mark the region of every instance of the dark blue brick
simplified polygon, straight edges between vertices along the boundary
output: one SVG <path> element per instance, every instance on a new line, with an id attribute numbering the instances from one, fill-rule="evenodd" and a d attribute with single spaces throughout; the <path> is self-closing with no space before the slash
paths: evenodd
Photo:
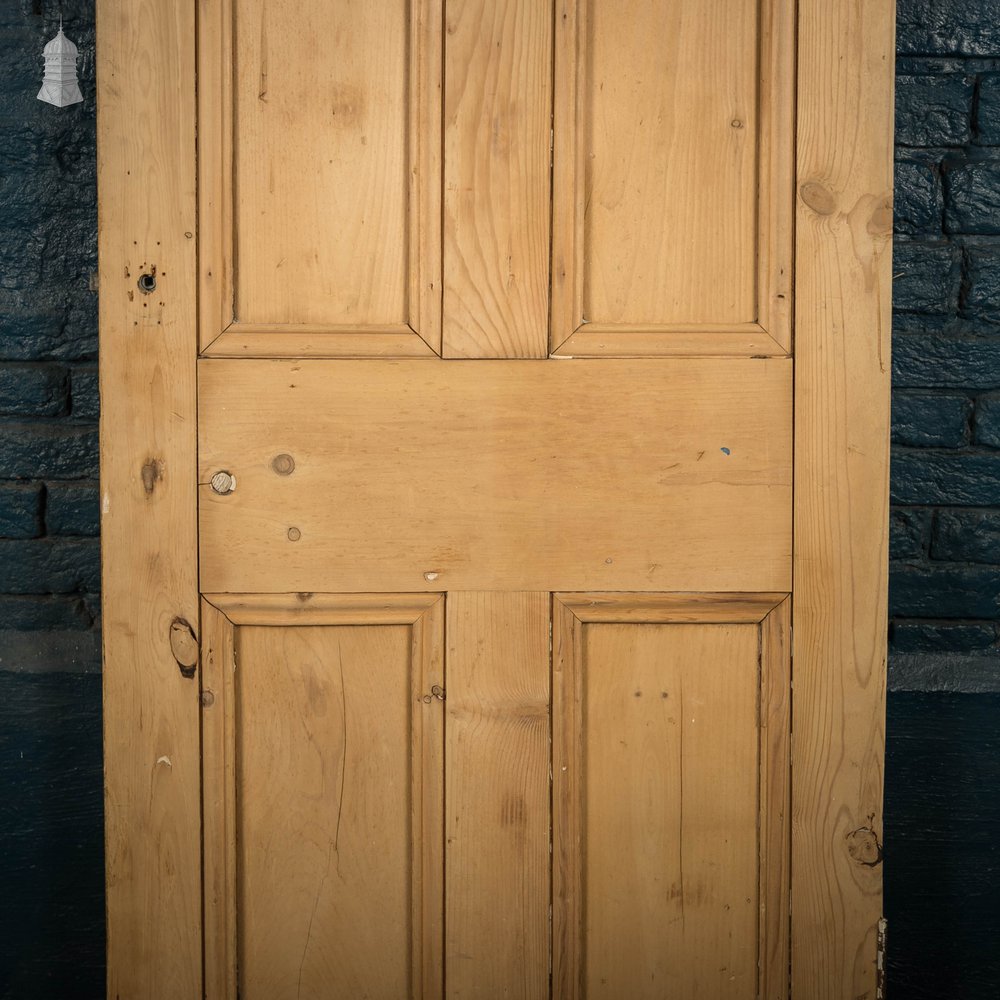
<path id="1" fill-rule="evenodd" d="M 9 595 L 0 593 L 0 620 L 5 630 L 20 631 L 78 629 L 90 629 L 94 621 L 92 611 L 83 597 L 56 596 L 42 597 L 35 595 Z"/>
<path id="2" fill-rule="evenodd" d="M 899 444 L 922 447 L 944 447 L 957 448 L 967 443 L 969 422 L 973 407 L 970 399 L 960 394 L 896 392 L 892 399 L 892 440 Z"/>
<path id="3" fill-rule="evenodd" d="M 969 246 L 966 250 L 967 264 L 966 285 L 962 298 L 962 310 L 964 315 L 977 322 L 1000 325 L 1000 247 Z"/>
<path id="4" fill-rule="evenodd" d="M 924 335 L 902 335 L 893 337 L 892 354 L 893 384 L 897 387 L 927 387 L 988 389 L 1000 388 L 1000 339 L 957 339 Z"/>
<path id="5" fill-rule="evenodd" d="M 988 75 L 981 78 L 977 114 L 977 141 L 984 145 L 1000 145 L 1000 75 Z"/>
<path id="6" fill-rule="evenodd" d="M 957 510 L 938 511 L 934 521 L 930 554 L 933 559 L 957 562 L 967 562 L 1000 565 L 1000 511 Z"/>
<path id="7" fill-rule="evenodd" d="M 903 653 L 954 652 L 970 652 L 993 651 L 998 638 L 997 625 L 991 622 L 954 624 L 950 623 L 897 620 L 890 625 L 890 647 L 893 652 Z"/>
<path id="8" fill-rule="evenodd" d="M 957 146 L 967 143 L 971 138 L 970 117 L 974 92 L 974 79 L 963 75 L 898 75 L 896 79 L 895 136 L 897 144 L 906 146 L 933 147 Z"/>
<path id="9" fill-rule="evenodd" d="M 57 416 L 66 412 L 68 404 L 68 382 L 65 370 L 58 366 L 29 364 L 2 364 L 0 368 L 0 415 L 29 416 Z"/>
<path id="10" fill-rule="evenodd" d="M 996 235 L 1000 234 L 1000 163 L 977 162 L 968 164 L 950 171 L 946 175 L 945 229 L 951 233 Z"/>
<path id="11" fill-rule="evenodd" d="M 928 525 L 931 513 L 926 509 L 897 508 L 890 512 L 890 538 L 889 543 L 890 559 L 913 559 L 922 556 L 926 543 Z"/>
<path id="12" fill-rule="evenodd" d="M 904 54 L 983 56 L 994 56 L 1000 53 L 1000 18 L 997 14 L 996 0 L 900 0 L 897 9 L 897 52 Z"/>
<path id="13" fill-rule="evenodd" d="M 71 404 L 72 416 L 76 419 L 97 421 L 99 414 L 99 383 L 98 372 L 96 368 L 79 368 L 73 370 L 72 375 Z"/>
<path id="14" fill-rule="evenodd" d="M 98 434 L 95 428 L 41 424 L 0 424 L 0 479 L 65 479 L 96 478 L 98 473 Z"/>
<path id="15" fill-rule="evenodd" d="M 0 537 L 11 538 L 36 538 L 42 534 L 42 487 L 38 484 L 1 483 L 0 488 Z"/>
<path id="16" fill-rule="evenodd" d="M 894 228 L 897 233 L 907 234 L 940 233 L 942 226 L 943 198 L 938 175 L 926 164 L 899 160 L 895 165 L 894 202 Z"/>
<path id="17" fill-rule="evenodd" d="M 97 590 L 100 582 L 99 546 L 96 539 L 75 539 L 57 540 L 39 539 L 35 540 L 0 540 L 0 592 L 10 594 L 54 594 Z"/>
<path id="18" fill-rule="evenodd" d="M 893 256 L 894 281 L 893 290 L 893 306 L 896 310 L 936 314 L 952 313 L 957 307 L 961 275 L 959 254 L 956 248 L 949 244 L 938 243 L 896 242 Z"/>
<path id="19" fill-rule="evenodd" d="M 917 566 L 896 564 L 890 577 L 889 606 L 891 615 L 903 617 L 922 617 L 944 619 L 987 619 L 1000 618 L 1000 568 L 943 564 L 931 566 Z"/>
<path id="20" fill-rule="evenodd" d="M 100 523 L 99 508 L 99 488 L 96 482 L 79 484 L 57 483 L 48 486 L 46 500 L 46 525 L 49 535 L 68 535 L 95 536 L 99 534 Z"/>
<path id="21" fill-rule="evenodd" d="M 1000 452 L 951 452 L 895 449 L 892 456 L 890 482 L 892 501 L 899 504 L 914 505 L 991 506 L 1000 505 Z"/>
<path id="22" fill-rule="evenodd" d="M 996 448 L 1000 448 L 1000 393 L 990 393 L 981 395 L 976 399 L 973 431 L 976 442 L 985 445 Z"/>

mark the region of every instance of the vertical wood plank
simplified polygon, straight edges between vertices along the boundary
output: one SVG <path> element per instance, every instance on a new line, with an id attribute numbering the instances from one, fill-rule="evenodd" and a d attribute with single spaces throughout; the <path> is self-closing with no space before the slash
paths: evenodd
<path id="1" fill-rule="evenodd" d="M 541 1000 L 549 995 L 549 595 L 545 593 L 476 593 L 447 594 L 448 652 L 446 793 L 447 877 L 446 985 L 448 997 L 507 997 Z"/>
<path id="2" fill-rule="evenodd" d="M 195 4 L 129 4 L 97 0 L 100 278 L 102 555 L 108 995 L 120 1000 L 191 998 L 202 994 L 199 712 L 197 670 L 198 596 L 197 592 L 195 362 L 196 351 L 195 46 Z M 156 289 L 145 295 L 136 284 L 141 274 L 155 275 Z"/>
<path id="3" fill-rule="evenodd" d="M 209 1000 L 237 1000 L 236 831 L 235 650 L 234 624 L 219 610 L 204 599 L 202 605 L 202 786 L 203 820 L 205 998 Z"/>
<path id="4" fill-rule="evenodd" d="M 790 823 L 791 760 L 790 755 L 791 698 L 790 649 L 791 600 L 787 598 L 760 622 L 760 665 L 761 671 L 759 759 L 760 810 L 759 881 L 760 924 L 759 937 L 759 1000 L 788 1000 L 789 983 Z"/>
<path id="5" fill-rule="evenodd" d="M 794 728 L 792 882 L 792 994 L 817 1000 L 875 996 L 877 928 L 882 909 L 881 848 L 886 636 L 887 504 L 891 266 L 894 7 L 892 0 L 860 4 L 852 0 L 802 0 L 799 7 L 799 68 L 797 180 L 794 611 Z"/>
<path id="6" fill-rule="evenodd" d="M 474 358 L 543 357 L 547 355 L 549 263 L 552 1 L 548 0 L 452 0 L 446 7 L 444 166 L 444 356 Z"/>

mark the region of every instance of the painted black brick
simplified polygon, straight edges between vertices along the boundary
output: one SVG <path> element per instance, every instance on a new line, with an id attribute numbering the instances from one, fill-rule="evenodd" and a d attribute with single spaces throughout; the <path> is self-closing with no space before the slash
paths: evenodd
<path id="1" fill-rule="evenodd" d="M 928 528 L 931 516 L 929 511 L 923 508 L 897 508 L 890 513 L 890 559 L 912 559 L 921 557 L 926 549 L 928 534 Z"/>
<path id="2" fill-rule="evenodd" d="M 944 510 L 937 513 L 934 520 L 930 554 L 933 559 L 973 563 L 1000 564 L 1000 510 Z"/>
<path id="3" fill-rule="evenodd" d="M 98 471 L 98 436 L 96 427 L 41 423 L 0 424 L 0 479 L 31 479 L 46 478 L 63 479 L 96 478 Z"/>
<path id="4" fill-rule="evenodd" d="M 1000 74 L 983 76 L 980 85 L 976 122 L 977 130 L 977 142 L 982 145 L 1000 145 Z"/>
<path id="5" fill-rule="evenodd" d="M 43 493 L 41 483 L 0 483 L 0 538 L 23 539 L 39 537 L 43 531 Z"/>
<path id="6" fill-rule="evenodd" d="M 1000 388 L 1000 339 L 992 339 L 952 336 L 907 334 L 894 336 L 892 363 L 894 389 L 926 387 L 984 389 Z"/>
<path id="7" fill-rule="evenodd" d="M 96 538 L 78 539 L 43 539 L 26 540 L 0 539 L 0 592 L 11 594 L 62 594 L 98 590 L 100 586 L 100 574 L 99 544 Z"/>
<path id="8" fill-rule="evenodd" d="M 894 651 L 901 653 L 958 653 L 981 652 L 996 653 L 1000 634 L 996 622 L 975 622 L 965 623 L 921 621 L 898 619 L 891 626 L 891 640 Z"/>
<path id="9" fill-rule="evenodd" d="M 890 615 L 909 618 L 960 619 L 994 620 L 1000 618 L 1000 567 L 944 564 L 912 565 L 903 564 L 895 566 L 890 581 L 889 603 Z"/>
<path id="10" fill-rule="evenodd" d="M 897 145 L 922 147 L 955 146 L 967 143 L 971 138 L 971 123 L 970 118 L 974 93 L 974 78 L 965 75 L 949 74 L 945 75 L 896 75 L 895 136 Z"/>
<path id="11" fill-rule="evenodd" d="M 99 505 L 99 488 L 96 482 L 49 484 L 46 495 L 45 512 L 45 526 L 48 534 L 59 536 L 98 536 L 100 524 Z"/>
<path id="12" fill-rule="evenodd" d="M 974 433 L 976 442 L 991 447 L 1000 448 L 1000 393 L 988 393 L 978 396 L 974 422 Z"/>
<path id="13" fill-rule="evenodd" d="M 945 183 L 947 198 L 945 210 L 945 230 L 954 234 L 971 234 L 1000 235 L 1000 163 L 988 162 L 967 163 L 945 173 Z"/>
<path id="14" fill-rule="evenodd" d="M 893 503 L 908 505 L 1000 506 L 1000 452 L 977 450 L 948 451 L 902 448 L 893 451 L 891 466 L 891 498 Z"/>
<path id="15" fill-rule="evenodd" d="M 904 54 L 929 55 L 995 56 L 1000 52 L 1000 17 L 998 17 L 996 0 L 899 0 L 897 8 L 897 52 Z"/>
<path id="16" fill-rule="evenodd" d="M 939 174 L 931 165 L 922 162 L 898 161 L 895 166 L 895 182 L 894 217 L 896 232 L 913 235 L 940 232 L 943 207 L 943 196 Z"/>
<path id="17" fill-rule="evenodd" d="M 62 415 L 68 411 L 69 382 L 66 370 L 60 366 L 48 364 L 0 364 L 0 416 L 45 417 Z"/>
<path id="18" fill-rule="evenodd" d="M 961 280 L 961 254 L 956 246 L 942 241 L 935 243 L 914 243 L 897 241 L 894 250 L 893 266 L 894 270 L 893 305 L 896 310 L 929 314 L 950 314 L 956 311 Z"/>
<path id="19" fill-rule="evenodd" d="M 966 244 L 965 249 L 966 274 L 962 298 L 962 314 L 973 321 L 984 331 L 989 325 L 1000 326 L 1000 241 L 992 245 Z"/>
<path id="20" fill-rule="evenodd" d="M 911 391 L 900 391 L 894 394 L 892 401 L 892 441 L 903 445 L 957 448 L 967 444 L 969 437 L 969 423 L 973 408 L 972 400 L 965 395 L 952 393 L 915 393 Z"/>

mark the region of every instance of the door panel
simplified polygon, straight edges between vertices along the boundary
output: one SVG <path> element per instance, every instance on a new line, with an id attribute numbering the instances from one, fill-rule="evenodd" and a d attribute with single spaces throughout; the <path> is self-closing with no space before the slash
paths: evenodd
<path id="1" fill-rule="evenodd" d="M 550 362 L 202 361 L 200 365 L 202 585 L 211 590 L 353 591 L 459 589 L 786 590 L 790 587 L 791 365 L 787 359 L 668 359 L 652 361 L 594 361 L 579 365 Z M 220 496 L 209 483 L 223 469 L 236 477 L 235 491 Z"/>
<path id="2" fill-rule="evenodd" d="M 788 0 L 637 0 L 623 4 L 589 0 L 567 6 L 557 25 L 555 74 L 553 232 L 553 349 L 562 354 L 784 353 L 790 348 L 794 35 L 794 4 Z"/>
<path id="3" fill-rule="evenodd" d="M 543 0 L 452 0 L 446 4 L 444 164 L 444 321 L 443 352 L 445 357 L 545 357 L 548 352 L 548 320 L 552 42 L 552 4 Z"/>
<path id="4" fill-rule="evenodd" d="M 264 624 L 254 624 L 253 605 L 218 597 L 222 610 L 206 605 L 218 649 L 205 673 L 206 873 L 216 891 L 206 898 L 207 962 L 211 996 L 234 997 L 233 982 L 243 999 L 338 995 L 396 999 L 440 991 L 442 904 L 443 662 L 441 600 L 433 597 L 386 600 L 381 607 L 359 609 L 357 601 L 329 599 L 301 613 L 299 598 L 286 599 L 283 625 L 263 613 Z M 364 624 L 342 624 L 349 615 Z"/>
<path id="5" fill-rule="evenodd" d="M 554 997 L 783 997 L 787 964 L 787 824 L 789 716 L 784 692 L 788 683 L 787 601 L 762 596 L 746 602 L 737 594 L 717 601 L 721 613 L 713 620 L 709 603 L 636 595 L 596 601 L 576 595 L 558 595 L 555 609 L 553 715 L 554 739 Z"/>
<path id="6" fill-rule="evenodd" d="M 444 962 L 448 996 L 467 998 L 516 997 L 537 1000 L 549 997 L 550 817 L 549 637 L 551 597 L 546 593 L 448 593 L 447 597 L 446 882 L 447 935 Z"/>
<path id="7" fill-rule="evenodd" d="M 200 23 L 201 83 L 202 347 L 217 355 L 429 354 L 440 345 L 440 105 L 441 56 L 440 5 L 433 0 L 402 0 L 373 4 L 296 4 L 281 0 L 226 0 L 205 7 Z"/>

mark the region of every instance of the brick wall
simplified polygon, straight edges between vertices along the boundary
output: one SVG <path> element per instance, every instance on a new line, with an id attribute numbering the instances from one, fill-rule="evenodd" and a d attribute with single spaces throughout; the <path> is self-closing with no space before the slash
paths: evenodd
<path id="1" fill-rule="evenodd" d="M 63 0 L 66 33 L 79 45 L 84 104 L 61 110 L 35 100 L 40 80 L 42 46 L 58 25 L 59 4 L 50 0 L 15 0 L 0 5 L 0 293 L 0 669 L 51 668 L 98 669 L 99 566 L 96 420 L 98 414 L 96 293 L 90 289 L 96 266 L 96 179 L 94 94 L 94 36 L 92 0 Z"/>
<path id="2" fill-rule="evenodd" d="M 936 668 L 939 680 L 983 685 L 994 672 L 1000 634 L 1000 9 L 995 0 L 900 0 L 897 37 L 896 170 L 891 558 L 890 643 L 895 686 L 919 685 L 928 665 Z"/>

